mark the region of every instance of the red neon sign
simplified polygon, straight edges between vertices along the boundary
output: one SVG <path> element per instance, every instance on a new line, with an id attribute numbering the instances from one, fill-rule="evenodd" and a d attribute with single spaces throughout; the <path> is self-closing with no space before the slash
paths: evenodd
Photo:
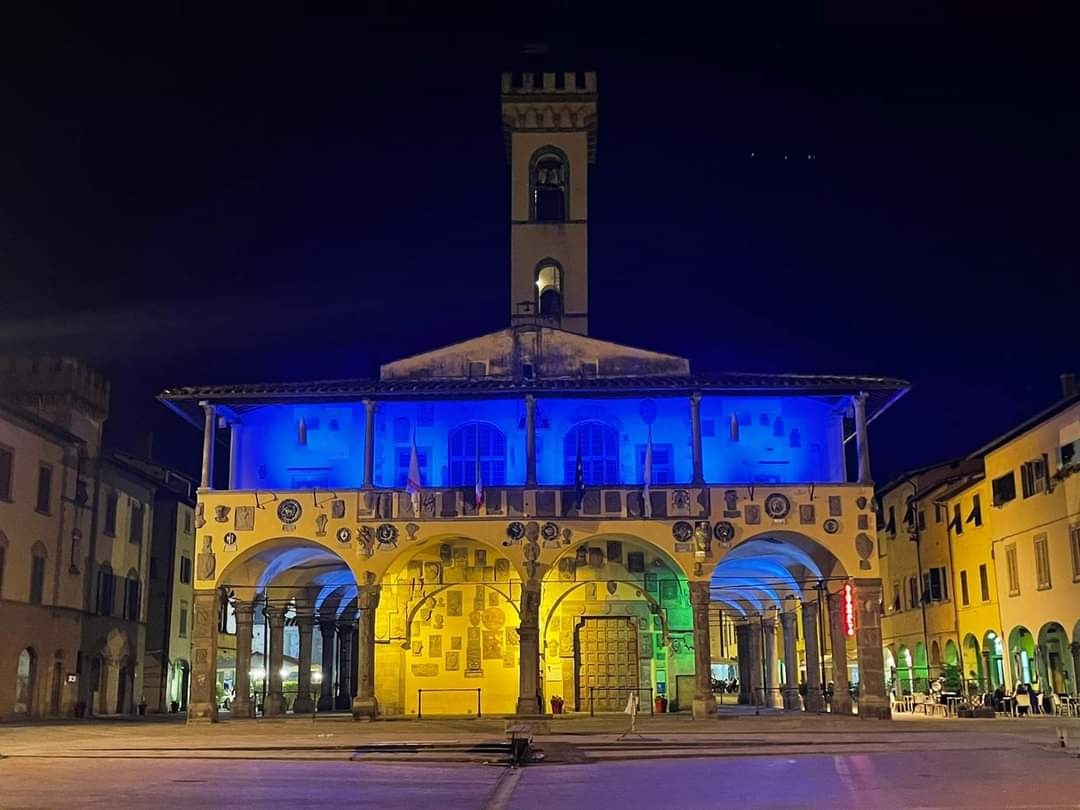
<path id="1" fill-rule="evenodd" d="M 843 608 L 844 630 L 847 636 L 851 637 L 855 635 L 855 617 L 853 585 L 847 581 L 844 586 L 843 595 Z"/>

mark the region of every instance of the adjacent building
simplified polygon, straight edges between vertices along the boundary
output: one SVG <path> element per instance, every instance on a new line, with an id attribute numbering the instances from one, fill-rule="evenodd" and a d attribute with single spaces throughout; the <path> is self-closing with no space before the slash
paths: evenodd
<path id="1" fill-rule="evenodd" d="M 71 716 L 129 714 L 137 710 L 143 695 L 154 498 L 159 485 L 126 459 L 103 450 L 100 436 L 109 411 L 109 384 L 100 374 L 71 358 L 0 358 L 0 598 L 4 619 L 0 626 L 0 720 Z"/>
<path id="2" fill-rule="evenodd" d="M 882 575 L 890 594 L 882 624 L 886 660 L 894 693 L 925 691 L 930 681 L 942 677 L 948 686 L 986 691 L 1026 683 L 1045 693 L 1077 694 L 1076 673 L 1080 668 L 1080 484 L 1080 397 L 1072 375 L 1063 375 L 1063 396 L 1058 402 L 960 461 L 919 470 L 889 483 L 880 490 L 879 533 Z"/>

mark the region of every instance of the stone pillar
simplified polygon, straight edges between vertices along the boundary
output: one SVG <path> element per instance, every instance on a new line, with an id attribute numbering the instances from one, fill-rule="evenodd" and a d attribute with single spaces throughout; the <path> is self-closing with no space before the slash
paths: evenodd
<path id="1" fill-rule="evenodd" d="M 984 691 L 993 691 L 993 678 L 991 652 L 987 648 L 981 652 L 983 664 L 983 678 L 979 688 Z"/>
<path id="2" fill-rule="evenodd" d="M 802 605 L 804 641 L 806 658 L 807 682 L 807 693 L 805 701 L 805 707 L 808 712 L 824 712 L 825 705 L 822 692 L 821 669 L 821 656 L 819 630 L 819 606 L 817 601 L 804 601 Z"/>
<path id="3" fill-rule="evenodd" d="M 695 391 L 690 398 L 692 455 L 693 470 L 692 475 L 692 483 L 697 485 L 704 484 L 701 427 L 700 409 L 701 394 Z"/>
<path id="4" fill-rule="evenodd" d="M 801 710 L 801 704 L 799 690 L 799 666 L 796 642 L 797 617 L 794 611 L 780 613 L 783 641 L 784 661 L 786 674 L 783 690 L 783 707 L 787 710 Z"/>
<path id="5" fill-rule="evenodd" d="M 739 687 L 738 700 L 739 704 L 747 705 L 752 702 L 750 655 L 750 638 L 751 626 L 745 622 L 735 625 L 736 639 Z"/>
<path id="6" fill-rule="evenodd" d="M 379 585 L 360 586 L 358 597 L 359 612 L 357 654 L 357 686 L 356 695 L 352 702 L 352 712 L 354 719 L 366 718 L 373 719 L 378 716 L 378 704 L 375 695 L 375 642 L 374 623 L 381 592 Z"/>
<path id="7" fill-rule="evenodd" d="M 190 637 L 192 674 L 189 690 L 188 724 L 211 723 L 218 721 L 216 684 L 217 680 L 217 644 L 219 595 L 216 590 L 196 590 L 193 595 L 193 617 Z"/>
<path id="8" fill-rule="evenodd" d="M 860 717 L 891 719 L 891 709 L 887 691 L 884 668 L 881 622 L 882 583 L 880 579 L 856 579 L 854 583 L 857 652 L 860 677 L 858 711 Z"/>
<path id="9" fill-rule="evenodd" d="M 335 708 L 333 688 L 335 665 L 335 654 L 334 650 L 336 622 L 332 619 L 320 620 L 319 624 L 322 637 L 322 680 L 318 705 L 318 711 L 331 711 Z"/>
<path id="10" fill-rule="evenodd" d="M 526 464 L 525 487 L 530 488 L 536 486 L 536 400 L 534 395 L 528 393 L 525 397 L 526 413 Z"/>
<path id="11" fill-rule="evenodd" d="M 264 716 L 284 715 L 285 711 L 285 704 L 281 671 L 284 660 L 284 643 L 285 607 L 267 606 L 264 611 L 268 627 L 269 647 L 269 660 L 266 674 L 268 687 L 263 712 Z"/>
<path id="12" fill-rule="evenodd" d="M 106 715 L 112 715 L 122 713 L 118 710 L 120 659 L 114 656 L 102 654 L 102 680 L 101 697 L 99 701 L 99 714 Z"/>
<path id="13" fill-rule="evenodd" d="M 780 687 L 778 659 L 778 651 L 776 635 L 776 623 L 774 619 L 766 619 L 763 623 L 763 657 L 765 666 L 767 689 L 767 693 L 764 705 L 773 708 L 783 708 L 783 701 Z"/>
<path id="14" fill-rule="evenodd" d="M 240 454 L 241 426 L 239 419 L 231 422 L 230 427 L 229 440 L 230 438 L 228 477 L 228 488 L 231 490 L 240 489 Z"/>
<path id="15" fill-rule="evenodd" d="M 311 714 L 314 709 L 311 686 L 312 646 L 315 616 L 309 612 L 297 613 L 296 622 L 299 634 L 298 683 L 297 696 L 293 706 L 293 714 Z"/>
<path id="16" fill-rule="evenodd" d="M 761 619 L 755 618 L 750 621 L 748 634 L 749 662 L 749 690 L 752 705 L 759 706 L 765 706 L 765 686 L 763 674 L 763 647 Z"/>
<path id="17" fill-rule="evenodd" d="M 546 713 L 540 690 L 539 608 L 540 604 L 540 583 L 533 578 L 523 583 L 520 620 L 518 631 L 519 639 L 519 693 L 516 712 L 520 715 L 532 715 Z"/>
<path id="18" fill-rule="evenodd" d="M 690 594 L 692 610 L 695 663 L 695 692 L 692 706 L 694 719 L 716 715 L 716 703 L 712 688 L 711 663 L 711 640 L 709 622 L 709 610 L 711 602 L 710 585 L 708 581 L 690 583 Z"/>
<path id="19" fill-rule="evenodd" d="M 831 712 L 847 716 L 852 713 L 852 703 L 849 691 L 846 642 L 843 619 L 843 593 L 828 593 L 827 598 L 829 614 L 830 636 L 832 647 L 832 674 L 833 694 L 831 702 Z"/>
<path id="20" fill-rule="evenodd" d="M 204 429 L 201 480 L 201 489 L 213 489 L 213 475 L 216 425 L 216 407 L 202 401 L 204 413 Z"/>
<path id="21" fill-rule="evenodd" d="M 863 484 L 871 483 L 869 447 L 865 405 L 866 401 L 866 394 L 860 393 L 853 398 L 858 464 L 858 483 Z"/>
<path id="22" fill-rule="evenodd" d="M 354 625 L 350 622 L 343 622 L 338 625 L 339 645 L 338 690 L 335 702 L 335 708 L 341 710 L 351 710 L 354 694 L 354 689 L 352 680 L 353 668 L 353 657 L 355 653 L 355 644 Z"/>
<path id="23" fill-rule="evenodd" d="M 235 719 L 249 719 L 255 716 L 255 707 L 251 697 L 250 675 L 252 648 L 252 630 L 255 607 L 253 603 L 236 601 L 234 607 L 236 622 L 236 658 L 235 695 L 231 710 L 231 717 Z"/>
<path id="24" fill-rule="evenodd" d="M 375 428 L 375 415 L 376 403 L 372 400 L 363 400 L 365 411 L 365 427 L 364 460 L 362 483 L 362 488 L 368 490 L 373 489 L 374 450 Z M 328 682 L 324 673 L 324 683 Z"/>

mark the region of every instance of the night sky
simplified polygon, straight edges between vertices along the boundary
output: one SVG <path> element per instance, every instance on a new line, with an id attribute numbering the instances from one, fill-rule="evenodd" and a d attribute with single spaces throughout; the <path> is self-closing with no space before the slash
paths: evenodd
<path id="1" fill-rule="evenodd" d="M 690 16 L 675 7 L 606 18 L 599 9 L 536 2 L 482 16 L 445 18 L 404 2 L 393 15 L 224 17 L 196 4 L 176 16 L 55 6 L 30 18 L 0 20 L 0 351 L 55 351 L 84 357 L 114 379 L 110 440 L 129 447 L 142 431 L 154 431 L 157 455 L 192 472 L 197 464 L 199 436 L 152 399 L 164 387 L 187 384 L 370 376 L 378 363 L 504 327 L 508 322 L 509 188 L 499 117 L 498 76 L 505 69 L 597 70 L 600 91 L 598 162 L 590 171 L 590 331 L 594 336 L 688 356 L 697 371 L 864 373 L 909 378 L 914 390 L 872 428 L 875 477 L 967 452 L 1058 398 L 1060 372 L 1080 369 L 1080 275 L 1076 251 L 1080 61 L 1066 21 L 1005 5 L 949 12 L 925 1 L 887 18 L 858 17 L 858 3 L 791 16 L 770 5 L 768 19 Z M 547 57 L 521 56 L 521 43 L 547 42 Z"/>

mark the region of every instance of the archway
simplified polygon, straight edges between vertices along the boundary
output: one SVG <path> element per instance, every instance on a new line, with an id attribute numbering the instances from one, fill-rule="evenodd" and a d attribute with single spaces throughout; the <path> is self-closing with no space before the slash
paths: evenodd
<path id="1" fill-rule="evenodd" d="M 987 680 L 990 689 L 995 689 L 1000 686 L 1004 686 L 1006 682 L 1003 643 L 1001 636 L 995 630 L 988 630 L 984 635 L 982 649 L 982 656 L 984 676 Z"/>
<path id="2" fill-rule="evenodd" d="M 902 686 L 898 674 L 897 658 L 891 648 L 885 647 L 883 650 L 883 658 L 885 666 L 886 683 L 890 693 L 895 697 L 901 696 L 902 692 Z"/>
<path id="3" fill-rule="evenodd" d="M 739 653 L 743 684 L 740 700 L 776 708 L 821 710 L 830 694 L 832 711 L 851 712 L 852 706 L 847 687 L 858 684 L 859 668 L 850 655 L 851 639 L 830 626 L 829 601 L 832 605 L 848 576 L 832 552 L 804 535 L 789 531 L 775 531 L 753 536 L 726 551 L 711 575 L 711 599 L 716 602 L 737 606 L 745 618 Z M 809 608 L 817 620 L 812 639 L 801 638 L 799 628 Z M 888 674 L 881 662 L 872 668 L 881 672 L 881 681 L 872 692 L 883 704 Z M 799 674 L 805 673 L 806 683 L 800 683 Z M 800 645 L 804 660 L 800 660 Z"/>
<path id="4" fill-rule="evenodd" d="M 563 552 L 543 578 L 540 609 L 542 681 L 545 697 L 561 696 L 572 711 L 622 712 L 630 692 L 636 692 L 643 705 L 652 697 L 669 699 L 669 710 L 690 709 L 695 692 L 692 635 L 693 622 L 687 578 L 680 565 L 663 550 L 635 536 L 611 534 L 593 537 Z M 683 632 L 668 632 L 674 626 Z"/>
<path id="5" fill-rule="evenodd" d="M 990 687 L 986 678 L 983 661 L 978 641 L 974 635 L 969 633 L 964 638 L 962 645 L 962 667 L 969 690 L 988 691 Z"/>
<path id="6" fill-rule="evenodd" d="M 1040 628 L 1038 640 L 1038 664 L 1044 691 L 1051 691 L 1055 694 L 1071 694 L 1074 688 L 1074 674 L 1067 633 L 1063 626 L 1056 622 L 1048 622 Z"/>
<path id="7" fill-rule="evenodd" d="M 220 708 L 228 708 L 234 717 L 251 717 L 260 711 L 269 717 L 292 711 L 305 714 L 315 711 L 351 710 L 357 687 L 357 583 L 349 565 L 334 550 L 304 537 L 286 537 L 265 541 L 231 562 L 221 575 L 222 592 L 229 596 L 219 628 L 216 689 Z"/>
<path id="8" fill-rule="evenodd" d="M 913 673 L 915 689 L 922 692 L 929 692 L 929 669 L 926 646 L 921 641 L 916 643 L 914 655 Z"/>
<path id="9" fill-rule="evenodd" d="M 516 712 L 519 694 L 519 608 L 522 592 L 520 573 L 508 557 L 492 546 L 467 537 L 447 536 L 430 540 L 397 559 L 382 578 L 382 591 L 375 624 L 376 652 L 376 695 L 385 714 L 444 715 L 506 714 Z"/>
<path id="10" fill-rule="evenodd" d="M 17 660 L 15 686 L 15 696 L 13 712 L 16 716 L 28 717 L 32 716 L 36 708 L 34 703 L 37 675 L 37 656 L 33 648 L 27 647 L 20 652 Z"/>
<path id="11" fill-rule="evenodd" d="M 901 645 L 898 652 L 897 677 L 902 689 L 902 694 L 912 694 L 915 689 L 912 657 L 910 651 L 905 645 Z"/>
<path id="12" fill-rule="evenodd" d="M 1014 686 L 1022 683 L 1035 684 L 1038 679 L 1038 672 L 1035 663 L 1035 641 L 1027 627 L 1017 626 L 1010 632 L 1008 645 Z"/>
<path id="13" fill-rule="evenodd" d="M 117 679 L 116 702 L 114 709 L 116 714 L 127 714 L 132 711 L 129 702 L 132 698 L 134 672 L 130 659 L 124 657 L 117 669 Z"/>
<path id="14" fill-rule="evenodd" d="M 947 639 L 944 649 L 944 657 L 942 663 L 942 673 L 945 689 L 951 692 L 960 692 L 964 686 L 964 676 L 961 657 L 958 646 L 953 639 Z"/>

